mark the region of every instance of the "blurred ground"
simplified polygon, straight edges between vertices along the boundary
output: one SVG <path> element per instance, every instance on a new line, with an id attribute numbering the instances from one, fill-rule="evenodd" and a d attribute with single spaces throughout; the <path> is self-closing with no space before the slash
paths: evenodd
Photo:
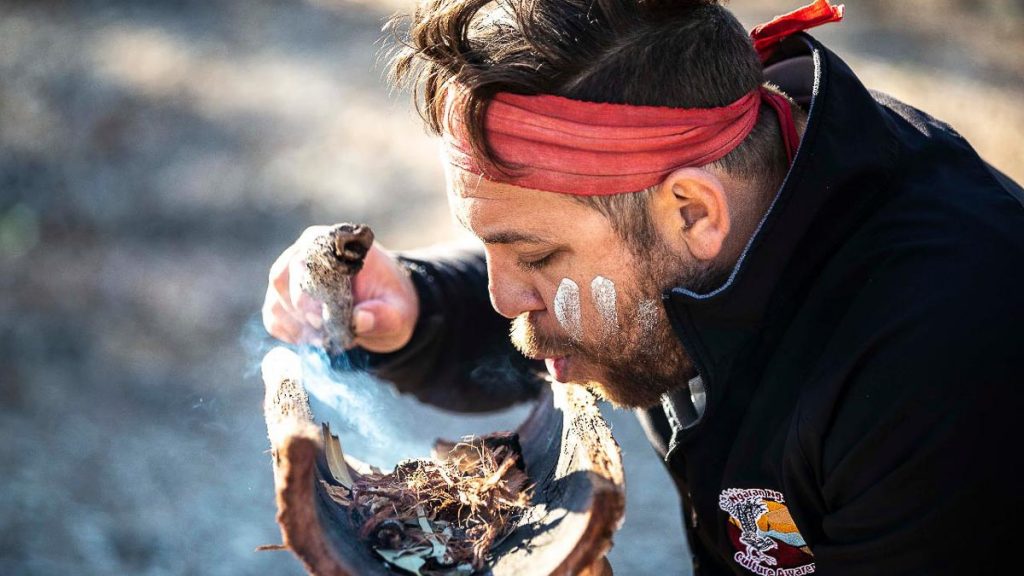
<path id="1" fill-rule="evenodd" d="M 160 2 L 96 0 L 0 3 L 0 439 L 0 574 L 301 574 L 301 566 L 287 553 L 254 553 L 254 546 L 279 541 L 273 507 L 271 475 L 261 411 L 262 389 L 240 340 L 260 307 L 268 265 L 309 224 L 351 220 L 370 222 L 388 247 L 413 247 L 451 237 L 434 143 L 423 134 L 404 96 L 389 99 L 374 58 L 381 19 L 402 1 L 218 2 L 181 0 Z M 1024 181 L 1019 144 L 1024 123 L 1020 102 L 1024 91 L 1024 2 L 910 1 L 848 1 L 848 22 L 815 33 L 845 56 L 868 83 L 949 121 L 999 168 Z M 627 518 L 610 558 L 618 574 L 688 573 L 674 488 L 628 413 L 607 411 L 625 454 L 629 486 Z M 429 433 L 451 434 L 498 429 L 518 422 L 522 409 L 494 420 L 465 419 L 425 409 L 417 419 Z M 731 3 L 748 26 L 797 4 L 775 0 Z"/>

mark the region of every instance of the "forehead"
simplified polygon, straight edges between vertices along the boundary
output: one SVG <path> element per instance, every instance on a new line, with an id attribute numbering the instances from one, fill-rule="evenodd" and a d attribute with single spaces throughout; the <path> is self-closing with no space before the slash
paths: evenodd
<path id="1" fill-rule="evenodd" d="M 525 188 L 487 180 L 480 176 L 449 165 L 446 169 L 448 199 L 454 215 L 461 224 L 486 240 L 488 236 L 513 231 L 537 236 L 544 235 L 564 235 L 566 229 L 578 229 L 583 226 L 593 226 L 595 218 L 603 220 L 598 213 L 575 201 L 567 195 Z"/>
<path id="2" fill-rule="evenodd" d="M 557 202 L 565 195 L 555 193 L 536 190 L 488 180 L 484 177 L 447 164 L 445 171 L 448 188 L 449 199 L 468 202 L 481 201 L 491 201 L 507 203 L 507 205 L 528 205 L 532 203 L 542 201 Z"/>

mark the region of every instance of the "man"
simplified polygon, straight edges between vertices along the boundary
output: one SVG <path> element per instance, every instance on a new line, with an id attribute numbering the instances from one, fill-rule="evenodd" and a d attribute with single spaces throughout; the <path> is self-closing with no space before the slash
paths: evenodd
<path id="1" fill-rule="evenodd" d="M 718 2 L 627 0 L 540 0 L 493 5 L 487 0 L 432 0 L 416 11 L 394 78 L 415 83 L 424 120 L 447 144 L 448 196 L 455 217 L 483 241 L 483 250 L 395 256 L 376 246 L 355 283 L 356 333 L 378 373 L 428 402 L 463 410 L 493 409 L 534 395 L 539 381 L 523 375 L 534 365 L 509 354 L 506 333 L 525 358 L 544 361 L 553 378 L 587 386 L 616 405 L 635 408 L 654 446 L 664 459 L 682 498 L 689 541 L 697 574 L 971 574 L 1015 566 L 1012 534 L 1024 507 L 1014 472 L 1023 434 L 1013 418 L 1022 396 L 1024 341 L 1016 332 L 1024 319 L 1024 195 L 1020 187 L 984 162 L 954 130 L 915 109 L 864 88 L 842 60 L 800 29 L 841 18 L 841 9 L 821 1 L 754 31 L 754 42 Z M 272 335 L 293 342 L 315 339 L 321 305 L 289 287 L 289 268 L 300 265 L 289 248 L 274 265 L 263 318 Z"/>

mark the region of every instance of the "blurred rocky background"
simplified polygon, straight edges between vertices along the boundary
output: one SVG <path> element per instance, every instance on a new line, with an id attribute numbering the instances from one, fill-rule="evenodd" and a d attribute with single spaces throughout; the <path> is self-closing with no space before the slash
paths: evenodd
<path id="1" fill-rule="evenodd" d="M 385 246 L 407 248 L 452 238 L 435 143 L 424 135 L 405 95 L 389 96 L 377 58 L 382 19 L 405 4 L 402 0 L 1 1 L 0 6 L 0 574 L 302 574 L 298 561 L 285 552 L 253 552 L 256 546 L 280 541 L 274 517 L 271 471 L 261 411 L 262 389 L 244 342 L 259 331 L 258 315 L 270 263 L 307 225 L 347 220 L 371 222 Z M 1024 2 L 951 0 L 847 1 L 848 21 L 814 33 L 844 55 L 869 86 L 887 91 L 951 123 L 1000 169 L 1024 181 L 1020 141 L 1024 127 Z M 623 449 L 630 489 L 626 520 L 610 558 L 618 574 L 689 574 L 674 488 L 629 413 L 606 410 Z M 426 435 L 495 430 L 516 424 L 523 408 L 490 419 L 458 417 L 392 397 Z M 733 1 L 731 6 L 749 26 L 797 6 L 799 1 Z"/>

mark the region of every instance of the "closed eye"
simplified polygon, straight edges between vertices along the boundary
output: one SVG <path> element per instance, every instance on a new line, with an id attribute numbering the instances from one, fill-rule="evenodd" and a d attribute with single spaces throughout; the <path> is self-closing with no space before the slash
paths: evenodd
<path id="1" fill-rule="evenodd" d="M 539 258 L 530 260 L 519 259 L 518 265 L 521 269 L 529 271 L 537 271 L 542 269 L 549 264 L 550 264 L 557 251 L 556 252 L 552 252 Z"/>

